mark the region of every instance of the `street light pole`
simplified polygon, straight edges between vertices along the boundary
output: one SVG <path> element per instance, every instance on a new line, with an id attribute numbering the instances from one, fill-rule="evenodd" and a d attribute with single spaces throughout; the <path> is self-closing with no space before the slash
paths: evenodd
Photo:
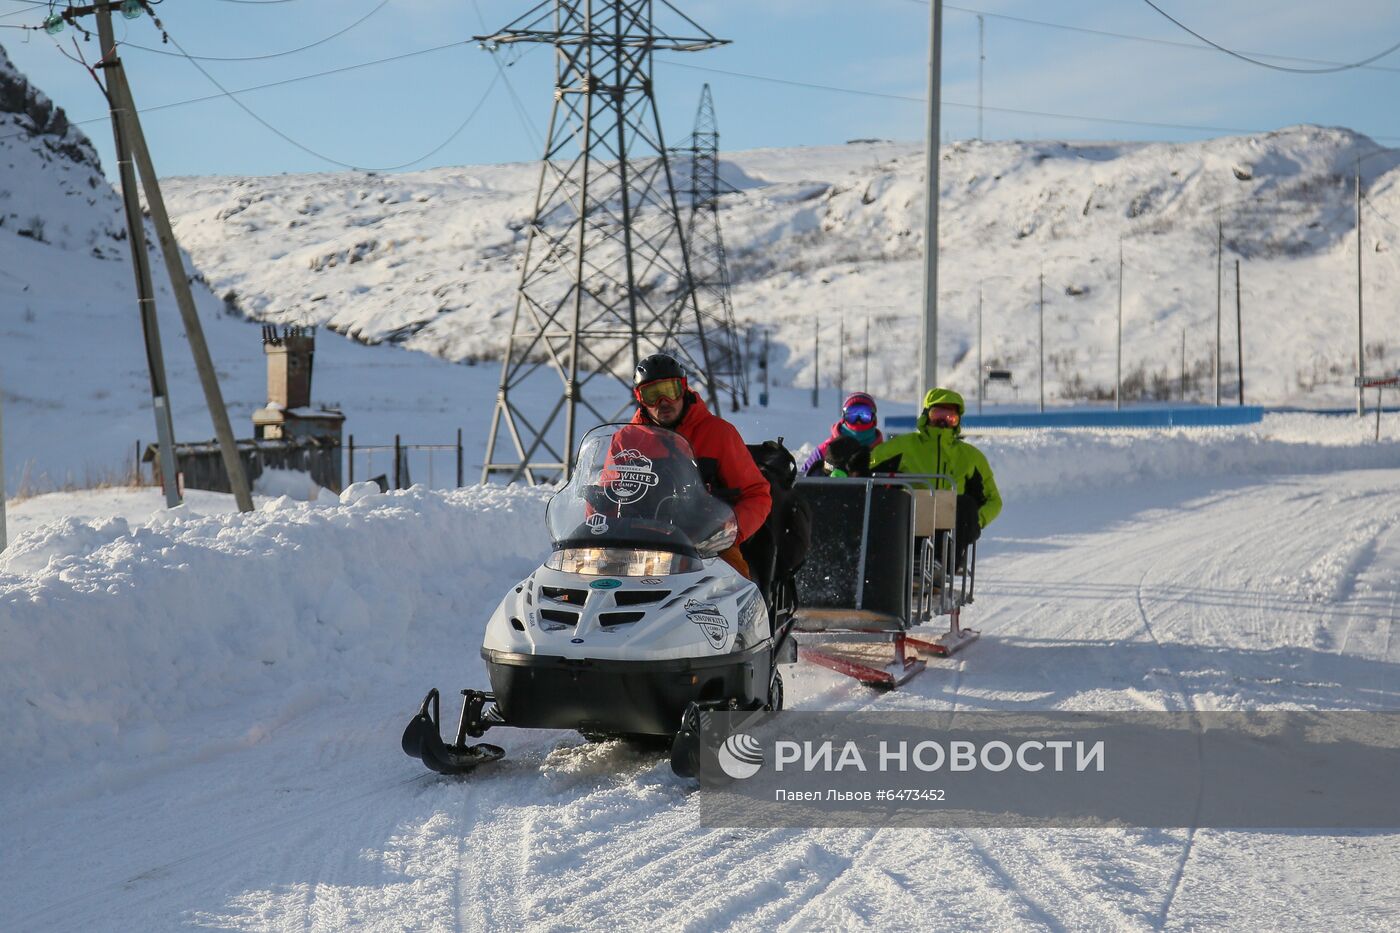
<path id="1" fill-rule="evenodd" d="M 1040 268 L 1039 283 L 1039 379 L 1039 411 L 1043 413 L 1045 409 L 1045 391 L 1044 387 L 1045 367 L 1044 342 L 1044 273 L 1042 260 Z"/>
<path id="2" fill-rule="evenodd" d="M 983 364 L 983 286 L 979 282 L 978 301 L 977 330 L 977 408 L 979 417 L 983 412 L 984 381 L 985 383 Z"/>
<path id="3" fill-rule="evenodd" d="M 1363 388 L 1360 387 L 1365 378 L 1363 315 L 1363 269 L 1362 262 L 1363 246 L 1360 159 L 1358 158 L 1356 167 L 1355 188 L 1355 207 L 1357 238 L 1357 336 L 1358 340 L 1357 367 L 1358 388 L 1357 393 L 1357 416 L 1364 416 Z"/>
<path id="4" fill-rule="evenodd" d="M 1120 236 L 1119 249 L 1119 265 L 1118 288 L 1117 319 L 1116 377 L 1115 384 L 1115 410 L 1121 410 L 1122 382 L 1122 351 L 1123 317 L 1124 268 L 1123 249 L 1123 241 Z"/>
<path id="5" fill-rule="evenodd" d="M 921 398 L 927 390 L 937 385 L 937 326 L 939 202 L 939 163 L 942 0 L 933 0 L 930 4 L 930 24 L 927 93 L 928 113 L 926 127 L 924 253 L 923 284 L 923 323 L 920 350 L 920 375 L 923 383 L 915 389 L 915 410 L 921 410 Z"/>
<path id="6" fill-rule="evenodd" d="M 1216 327 L 1214 362 L 1214 406 L 1219 408 L 1221 400 L 1221 380 L 1220 376 L 1221 354 L 1222 278 L 1223 256 L 1223 220 L 1218 211 L 1217 220 L 1217 304 Z"/>

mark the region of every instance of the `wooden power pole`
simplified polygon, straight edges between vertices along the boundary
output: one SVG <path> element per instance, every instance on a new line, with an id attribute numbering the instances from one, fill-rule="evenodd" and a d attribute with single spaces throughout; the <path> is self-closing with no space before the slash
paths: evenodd
<path id="1" fill-rule="evenodd" d="M 167 384 L 155 308 L 154 293 L 135 176 L 139 170 L 141 182 L 206 401 L 232 491 L 240 511 L 251 512 L 253 507 L 250 491 L 185 269 L 122 64 L 115 50 L 111 13 L 123 5 L 119 2 L 107 2 L 81 7 L 70 7 L 61 14 L 67 20 L 95 13 L 103 57 L 98 67 L 106 71 L 106 92 L 109 102 L 144 331 L 161 454 L 161 473 L 168 507 L 180 502 L 175 476 L 174 439 Z"/>

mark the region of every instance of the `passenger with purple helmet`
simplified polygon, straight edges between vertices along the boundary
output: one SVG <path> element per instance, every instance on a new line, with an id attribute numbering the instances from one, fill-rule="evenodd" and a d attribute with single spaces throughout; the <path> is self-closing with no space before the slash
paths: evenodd
<path id="1" fill-rule="evenodd" d="M 850 394 L 843 403 L 841 420 L 832 426 L 831 435 L 817 447 L 802 465 L 802 474 L 812 476 L 839 476 L 868 474 L 870 451 L 884 440 L 878 426 L 878 414 L 874 398 L 863 392 Z"/>

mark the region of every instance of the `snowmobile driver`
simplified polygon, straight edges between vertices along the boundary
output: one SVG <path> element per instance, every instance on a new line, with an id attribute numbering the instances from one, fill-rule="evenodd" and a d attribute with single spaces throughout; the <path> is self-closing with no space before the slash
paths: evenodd
<path id="1" fill-rule="evenodd" d="M 655 354 L 640 361 L 634 373 L 633 396 L 639 407 L 631 422 L 635 424 L 650 424 L 676 431 L 688 441 L 695 455 L 700 472 L 711 492 L 732 505 L 739 528 L 738 538 L 733 546 L 719 555 L 748 579 L 752 576 L 738 546 L 762 527 L 771 509 L 771 494 L 768 480 L 760 472 L 737 429 L 723 419 L 711 413 L 701 398 L 689 388 L 685 373 L 676 359 L 664 354 Z"/>
<path id="2" fill-rule="evenodd" d="M 961 422 L 964 412 L 964 401 L 958 393 L 945 388 L 932 388 L 923 398 L 923 408 L 913 432 L 896 436 L 876 447 L 870 455 L 872 472 L 891 472 L 909 474 L 947 474 L 954 478 L 957 494 L 956 535 L 960 565 L 967 546 L 979 539 L 982 529 L 997 517 L 1002 507 L 1002 501 L 985 455 L 977 448 L 961 438 Z"/>

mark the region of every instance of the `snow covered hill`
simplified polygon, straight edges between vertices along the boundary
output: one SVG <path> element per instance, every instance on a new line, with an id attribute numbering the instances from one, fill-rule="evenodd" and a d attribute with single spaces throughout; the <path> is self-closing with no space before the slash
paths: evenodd
<path id="1" fill-rule="evenodd" d="M 120 197 L 104 177 L 90 142 L 52 102 L 17 73 L 0 48 L 0 388 L 4 394 L 4 488 L 10 493 L 124 480 L 133 467 L 137 441 L 154 437 L 147 370 Z M 447 443 L 460 426 L 472 437 L 484 434 L 486 413 L 460 406 L 460 398 L 492 393 L 490 373 L 418 354 L 389 354 L 324 331 L 317 346 L 315 399 L 342 403 L 349 415 L 347 427 L 362 443 L 392 443 L 395 432 L 404 434 L 406 442 Z M 192 267 L 197 303 L 238 437 L 251 436 L 251 412 L 266 401 L 266 377 L 259 327 L 240 316 L 229 316 Z M 204 440 L 213 435 L 159 249 L 149 249 L 177 439 Z"/>
<path id="2" fill-rule="evenodd" d="M 1355 357 L 1355 224 L 1351 178 L 1359 156 L 1367 198 L 1368 370 L 1395 366 L 1400 309 L 1386 298 L 1399 283 L 1397 157 L 1349 130 L 1301 126 L 1268 134 L 1181 144 L 1018 142 L 957 142 L 942 151 L 941 365 L 953 386 L 975 393 L 977 286 L 985 282 L 985 363 L 1012 368 L 1024 399 L 1036 393 L 1039 272 L 1045 264 L 1047 391 L 1052 401 L 1110 393 L 1114 379 L 1119 241 L 1124 243 L 1124 371 L 1131 395 L 1176 392 L 1183 329 L 1192 396 L 1204 397 L 1215 334 L 1217 216 L 1224 225 L 1224 366 L 1228 392 L 1235 385 L 1234 259 L 1239 257 L 1247 391 L 1252 401 L 1321 403 L 1349 398 Z M 501 165 L 384 176 L 345 173 L 261 178 L 181 178 L 168 184 L 179 235 L 217 291 L 260 320 L 322 322 L 368 342 L 389 341 L 454 360 L 497 356 L 507 333 L 526 219 L 539 171 L 531 165 Z M 821 327 L 822 374 L 835 378 L 840 317 L 847 318 L 847 374 L 863 368 L 865 317 L 872 317 L 871 388 L 889 396 L 912 392 L 920 286 L 923 162 L 917 146 L 863 143 L 833 148 L 769 150 L 728 154 L 723 169 L 736 192 L 723 198 L 722 221 L 735 282 L 735 309 L 742 323 L 775 325 L 788 381 L 810 385 L 814 316 Z"/>

